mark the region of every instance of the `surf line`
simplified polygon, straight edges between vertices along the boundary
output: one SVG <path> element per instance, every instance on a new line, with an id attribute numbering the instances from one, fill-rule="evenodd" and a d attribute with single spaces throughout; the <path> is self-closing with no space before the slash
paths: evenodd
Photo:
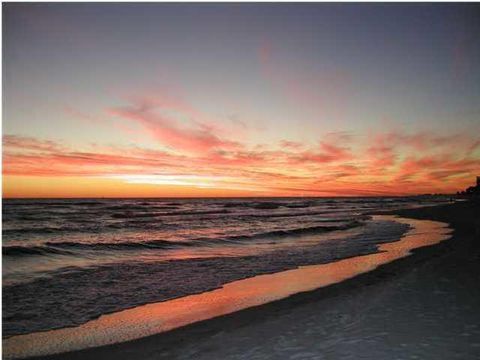
<path id="1" fill-rule="evenodd" d="M 409 255 L 412 249 L 433 245 L 449 238 L 452 231 L 446 223 L 424 220 L 417 220 L 387 215 L 375 215 L 372 220 L 391 220 L 410 225 L 410 229 L 397 241 L 378 245 L 378 253 L 353 257 L 325 264 L 304 266 L 294 269 L 272 274 L 261 275 L 228 283 L 215 290 L 161 302 L 144 305 L 114 313 L 107 314 L 76 327 L 66 328 L 15 336 L 3 340 L 3 359 L 16 359 L 34 356 L 39 356 L 78 350 L 128 341 L 168 331 L 183 326 L 285 298 L 297 293 L 310 291 L 349 279 L 355 276 L 375 269 L 381 265 Z"/>

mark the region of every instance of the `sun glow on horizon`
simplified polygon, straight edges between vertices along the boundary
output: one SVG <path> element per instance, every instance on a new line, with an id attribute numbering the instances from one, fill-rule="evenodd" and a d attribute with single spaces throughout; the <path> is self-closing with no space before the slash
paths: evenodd
<path id="1" fill-rule="evenodd" d="M 195 187 L 201 189 L 221 189 L 234 190 L 257 191 L 264 191 L 266 190 L 252 185 L 242 184 L 241 178 L 236 178 L 224 176 L 210 176 L 175 174 L 125 174 L 123 175 L 114 175 L 108 176 L 105 178 L 117 179 L 129 184 L 167 185 Z"/>

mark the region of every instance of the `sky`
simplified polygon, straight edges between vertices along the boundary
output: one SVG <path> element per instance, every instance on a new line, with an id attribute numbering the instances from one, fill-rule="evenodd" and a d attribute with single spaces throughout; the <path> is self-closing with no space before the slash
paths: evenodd
<path id="1" fill-rule="evenodd" d="M 168 197 L 253 196 L 373 196 L 455 192 L 473 184 L 480 171 L 480 8 L 479 4 L 302 4 L 272 3 L 208 4 L 176 3 L 45 4 L 7 3 L 3 5 L 3 197 Z"/>

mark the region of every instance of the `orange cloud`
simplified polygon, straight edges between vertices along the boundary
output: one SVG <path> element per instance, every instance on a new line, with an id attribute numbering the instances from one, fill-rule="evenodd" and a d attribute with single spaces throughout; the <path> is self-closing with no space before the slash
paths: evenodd
<path id="1" fill-rule="evenodd" d="M 378 134 L 366 138 L 349 134 L 328 134 L 321 138 L 317 147 L 309 148 L 293 141 L 293 146 L 284 146 L 280 151 L 275 144 L 271 147 L 266 144 L 249 149 L 241 143 L 231 147 L 222 139 L 203 142 L 204 138 L 196 132 L 180 131 L 182 139 L 169 140 L 175 147 L 173 151 L 141 148 L 135 146 L 121 147 L 105 147 L 93 146 L 87 150 L 79 151 L 54 141 L 5 134 L 3 141 L 3 176 L 55 177 L 68 177 L 106 179 L 129 182 L 131 186 L 149 185 L 148 190 L 153 186 L 189 186 L 198 189 L 209 189 L 208 194 L 213 195 L 215 189 L 223 193 L 228 190 L 242 191 L 243 195 L 319 195 L 399 195 L 426 192 L 444 192 L 455 191 L 468 185 L 480 171 L 480 158 L 477 152 L 479 140 L 466 134 L 440 135 L 436 134 L 391 132 Z M 7 195 L 13 191 L 7 188 Z"/>

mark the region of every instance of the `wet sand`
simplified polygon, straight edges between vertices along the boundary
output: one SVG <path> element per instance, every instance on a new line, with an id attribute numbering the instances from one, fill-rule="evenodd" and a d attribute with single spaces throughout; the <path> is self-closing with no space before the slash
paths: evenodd
<path id="1" fill-rule="evenodd" d="M 179 359 L 196 358 L 215 359 L 290 358 L 294 359 L 309 358 L 379 358 L 478 358 L 480 351 L 480 316 L 477 307 L 480 302 L 479 279 L 479 205 L 461 203 L 439 207 L 401 211 L 397 213 L 403 217 L 449 222 L 455 230 L 452 239 L 431 247 L 415 250 L 413 255 L 384 265 L 375 270 L 317 290 L 294 295 L 285 299 L 190 325 L 169 332 L 122 343 L 46 357 L 52 359 L 86 359 L 107 358 L 152 359 Z"/>

